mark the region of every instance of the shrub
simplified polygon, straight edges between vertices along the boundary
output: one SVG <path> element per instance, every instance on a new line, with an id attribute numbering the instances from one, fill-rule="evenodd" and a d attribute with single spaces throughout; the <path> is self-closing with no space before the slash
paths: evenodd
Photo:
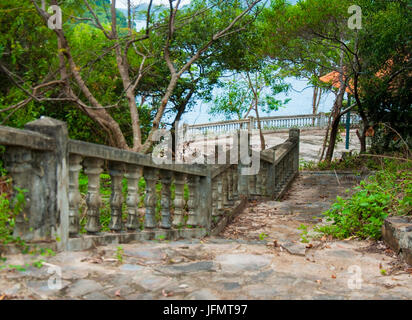
<path id="1" fill-rule="evenodd" d="M 401 163 L 385 160 L 385 169 L 378 171 L 366 181 L 361 181 L 360 185 L 354 188 L 356 192 L 348 200 L 337 196 L 337 201 L 333 204 L 329 210 L 323 213 L 332 224 L 316 227 L 315 230 L 325 234 L 332 235 L 337 238 L 341 239 L 354 236 L 364 239 L 368 238 L 379 239 L 381 236 L 381 227 L 385 218 L 389 215 L 405 215 L 412 214 L 412 167 L 411 162 Z"/>

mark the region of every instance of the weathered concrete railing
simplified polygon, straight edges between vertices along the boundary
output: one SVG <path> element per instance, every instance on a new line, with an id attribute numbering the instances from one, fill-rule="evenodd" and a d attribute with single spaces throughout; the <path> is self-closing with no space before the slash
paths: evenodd
<path id="1" fill-rule="evenodd" d="M 212 231 L 214 227 L 227 223 L 230 214 L 245 205 L 248 199 L 273 198 L 279 197 L 298 171 L 299 147 L 299 129 L 291 129 L 289 138 L 285 143 L 260 153 L 249 149 L 249 153 L 259 156 L 260 171 L 252 175 L 241 175 L 244 165 L 235 163 L 211 165 L 193 164 L 155 164 L 151 156 L 95 144 L 68 139 L 66 123 L 49 118 L 42 118 L 26 125 L 24 130 L 0 126 L 0 145 L 6 145 L 5 163 L 15 186 L 26 189 L 26 204 L 21 214 L 16 218 L 15 235 L 27 241 L 56 241 L 59 250 L 79 250 L 102 244 L 152 239 L 161 236 L 169 239 L 201 237 Z M 100 175 L 105 170 L 109 173 L 111 180 L 110 212 L 111 218 L 109 225 L 110 232 L 101 232 L 100 213 L 102 202 L 100 192 Z M 79 175 L 82 170 L 88 176 L 88 188 L 86 198 L 87 215 L 86 234 L 80 234 L 79 212 L 81 196 L 79 188 Z M 139 200 L 138 183 L 142 176 L 146 182 L 144 203 L 145 209 L 143 226 L 139 223 L 143 217 L 139 216 L 138 205 Z M 162 185 L 160 194 L 161 208 L 160 215 L 156 220 L 157 182 Z M 122 179 L 127 178 L 127 195 L 125 200 L 122 191 Z M 184 187 L 186 183 L 189 190 L 189 198 L 186 204 L 184 197 Z M 173 183 L 175 187 L 175 196 L 172 204 L 171 189 Z M 226 160 L 232 150 L 228 150 Z M 215 149 L 215 156 L 220 154 Z"/>
<path id="2" fill-rule="evenodd" d="M 328 123 L 328 116 L 322 112 L 316 115 L 311 114 L 307 115 L 283 116 L 260 117 L 262 130 L 271 130 L 295 128 L 325 128 Z M 249 119 L 223 121 L 204 124 L 188 125 L 187 128 L 188 132 L 206 134 L 209 132 L 220 133 L 229 133 L 241 129 L 258 129 L 257 119 L 253 117 L 249 117 Z M 352 127 L 359 125 L 360 121 L 359 115 L 352 113 L 350 122 Z M 341 117 L 341 123 L 345 125 L 347 114 L 346 114 Z"/>

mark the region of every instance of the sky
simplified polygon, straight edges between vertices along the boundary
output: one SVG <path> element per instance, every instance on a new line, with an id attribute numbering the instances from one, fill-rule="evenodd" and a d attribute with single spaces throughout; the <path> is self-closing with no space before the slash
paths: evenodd
<path id="1" fill-rule="evenodd" d="M 292 90 L 287 94 L 280 94 L 275 97 L 282 100 L 287 98 L 291 99 L 286 106 L 269 114 L 262 114 L 259 116 L 277 116 L 307 114 L 312 114 L 312 100 L 313 88 L 309 87 L 306 81 L 293 78 L 289 78 L 285 80 L 292 85 Z M 216 121 L 225 120 L 224 117 L 211 116 L 207 113 L 211 105 L 200 101 L 198 101 L 192 111 L 185 113 L 182 117 L 182 122 L 189 124 L 193 124 L 206 123 L 212 121 Z M 334 100 L 334 95 L 331 93 L 324 95 L 321 99 L 318 112 L 328 112 L 332 108 Z M 116 8 L 127 8 L 127 0 L 117 0 Z M 132 5 L 137 5 L 149 2 L 146 0 L 132 0 Z M 168 0 L 154 0 L 154 4 L 168 4 Z M 190 0 L 181 0 L 182 5 L 190 3 Z M 214 95 L 215 96 L 219 94 L 219 88 L 213 91 Z M 290 0 L 291 3 L 296 3 L 298 0 Z"/>

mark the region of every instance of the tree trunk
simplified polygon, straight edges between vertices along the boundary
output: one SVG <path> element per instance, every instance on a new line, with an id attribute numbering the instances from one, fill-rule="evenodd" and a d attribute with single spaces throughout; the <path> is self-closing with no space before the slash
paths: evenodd
<path id="1" fill-rule="evenodd" d="M 336 140 L 338 132 L 341 115 L 339 111 L 333 118 L 333 120 L 331 126 L 329 142 L 328 148 L 326 154 L 325 160 L 329 163 L 330 163 L 333 157 L 334 147 L 335 149 Z"/>

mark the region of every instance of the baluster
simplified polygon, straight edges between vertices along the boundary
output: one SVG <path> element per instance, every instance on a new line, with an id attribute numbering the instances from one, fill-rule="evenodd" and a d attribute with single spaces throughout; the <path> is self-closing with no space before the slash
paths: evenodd
<path id="1" fill-rule="evenodd" d="M 262 160 L 261 165 L 259 172 L 256 175 L 256 194 L 260 196 L 261 195 L 261 191 L 262 175 L 262 171 L 265 165 L 265 161 L 264 163 Z"/>
<path id="2" fill-rule="evenodd" d="M 103 171 L 102 166 L 104 161 L 102 159 L 92 158 L 86 158 L 84 161 L 85 172 L 88 177 L 88 191 L 86 199 L 87 209 L 87 223 L 85 228 L 88 233 L 96 233 L 100 231 L 100 213 L 101 199 L 99 191 L 100 187 L 100 175 Z"/>
<path id="3" fill-rule="evenodd" d="M 233 170 L 233 190 L 232 195 L 233 193 L 233 198 L 236 199 L 238 198 L 238 169 L 237 165 L 236 165 Z"/>
<path id="4" fill-rule="evenodd" d="M 268 166 L 265 162 L 261 171 L 261 179 L 260 192 L 262 196 L 266 196 L 268 194 L 267 189 L 267 178 L 268 170 Z"/>
<path id="5" fill-rule="evenodd" d="M 198 225 L 198 218 L 196 213 L 198 208 L 198 189 L 200 177 L 198 176 L 194 176 L 190 175 L 188 178 L 189 195 L 188 208 L 189 212 L 188 213 L 188 219 L 187 224 L 190 225 L 194 226 Z"/>
<path id="6" fill-rule="evenodd" d="M 248 180 L 249 184 L 249 192 L 251 195 L 255 195 L 256 193 L 256 175 L 250 175 Z"/>
<path id="7" fill-rule="evenodd" d="M 231 201 L 233 200 L 233 168 L 231 167 L 229 167 L 227 172 L 228 178 L 228 200 Z"/>
<path id="8" fill-rule="evenodd" d="M 219 209 L 218 203 L 219 199 L 218 184 L 218 179 L 214 179 L 212 182 L 212 216 L 217 216 L 220 214 Z"/>
<path id="9" fill-rule="evenodd" d="M 217 201 L 217 214 L 222 214 L 223 210 L 223 178 L 221 173 L 217 178 L 216 176 L 217 184 L 217 190 L 218 194 Z"/>
<path id="10" fill-rule="evenodd" d="M 69 191 L 68 195 L 69 199 L 69 234 L 72 236 L 78 234 L 80 229 L 79 220 L 79 208 L 80 204 L 81 196 L 79 188 L 79 174 L 82 167 L 81 164 L 82 158 L 80 155 L 72 154 L 69 157 Z"/>
<path id="11" fill-rule="evenodd" d="M 225 171 L 221 174 L 222 176 L 222 192 L 223 206 L 227 206 L 229 205 L 228 196 L 228 180 L 227 171 Z"/>
<path id="12" fill-rule="evenodd" d="M 178 226 L 182 226 L 184 221 L 183 222 L 184 208 L 184 193 L 185 175 L 181 173 L 174 173 L 175 192 L 174 207 L 174 213 L 173 226 L 177 227 Z"/>
<path id="13" fill-rule="evenodd" d="M 111 194 L 110 198 L 111 216 L 111 220 L 109 224 L 110 230 L 115 231 L 122 231 L 122 207 L 123 203 L 122 184 L 122 180 L 124 172 L 124 166 L 122 163 L 110 162 L 109 165 L 109 172 L 111 179 Z"/>
<path id="14" fill-rule="evenodd" d="M 126 226 L 128 230 L 135 230 L 139 228 L 138 206 L 139 200 L 138 187 L 138 183 L 141 177 L 141 169 L 139 166 L 128 164 L 126 167 L 126 172 L 125 176 L 128 181 L 128 192 L 126 202 L 127 207 L 128 215 Z"/>
<path id="15" fill-rule="evenodd" d="M 146 186 L 145 205 L 146 209 L 145 214 L 145 225 L 144 223 L 145 228 L 151 229 L 156 227 L 155 215 L 156 197 L 156 184 L 158 179 L 157 176 L 157 170 L 153 168 L 145 167 L 143 175 L 146 181 Z"/>
<path id="16" fill-rule="evenodd" d="M 161 220 L 160 227 L 163 228 L 167 229 L 171 228 L 170 202 L 171 200 L 171 189 L 170 191 L 172 175 L 170 171 L 165 171 L 163 169 L 160 173 L 160 179 L 162 184 L 161 199 Z"/>

